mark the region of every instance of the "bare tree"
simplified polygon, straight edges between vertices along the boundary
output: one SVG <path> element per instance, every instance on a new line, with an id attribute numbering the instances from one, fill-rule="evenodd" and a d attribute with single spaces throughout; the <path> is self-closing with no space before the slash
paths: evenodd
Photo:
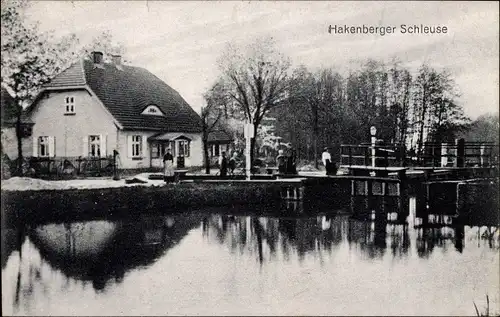
<path id="1" fill-rule="evenodd" d="M 394 61 L 388 73 L 389 75 L 389 114 L 392 130 L 390 136 L 394 143 L 405 144 L 410 121 L 410 109 L 412 77 L 410 72 L 406 69 L 401 67 L 398 61 Z"/>
<path id="2" fill-rule="evenodd" d="M 202 127 L 202 137 L 204 154 L 205 172 L 206 174 L 210 174 L 210 164 L 208 144 L 209 135 L 214 132 L 221 120 L 226 115 L 229 101 L 227 95 L 224 94 L 224 83 L 221 81 L 217 81 L 212 87 L 204 96 L 207 105 L 201 109 Z"/>
<path id="3" fill-rule="evenodd" d="M 455 86 L 450 74 L 445 71 L 438 71 L 425 64 L 420 67 L 414 83 L 413 103 L 414 119 L 413 125 L 417 126 L 418 130 L 418 153 L 422 151 L 425 134 L 432 136 L 443 135 L 445 127 L 451 129 L 458 128 L 462 123 L 466 123 L 467 119 L 463 114 L 462 108 L 454 100 L 459 96 L 455 91 Z"/>
<path id="4" fill-rule="evenodd" d="M 225 94 L 227 94 L 233 102 L 229 105 L 232 109 L 231 113 L 235 116 L 250 122 L 254 124 L 254 133 L 255 137 L 251 140 L 251 150 L 250 152 L 251 162 L 253 162 L 257 133 L 259 126 L 264 118 L 272 108 L 281 104 L 286 98 L 286 91 L 288 70 L 290 66 L 289 60 L 276 51 L 274 41 L 270 39 L 265 39 L 254 42 L 250 46 L 242 48 L 233 46 L 229 46 L 219 61 L 219 65 L 222 75 L 221 79 L 224 83 Z"/>

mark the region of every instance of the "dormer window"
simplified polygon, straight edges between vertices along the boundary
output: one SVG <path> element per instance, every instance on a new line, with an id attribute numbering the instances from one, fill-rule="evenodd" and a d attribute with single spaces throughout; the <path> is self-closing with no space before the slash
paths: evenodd
<path id="1" fill-rule="evenodd" d="M 65 115 L 74 115 L 75 113 L 75 98 L 72 96 L 68 96 L 66 97 L 65 98 Z"/>
<path id="2" fill-rule="evenodd" d="M 141 113 L 144 115 L 145 115 L 164 116 L 163 112 L 155 105 L 150 105 Z"/>

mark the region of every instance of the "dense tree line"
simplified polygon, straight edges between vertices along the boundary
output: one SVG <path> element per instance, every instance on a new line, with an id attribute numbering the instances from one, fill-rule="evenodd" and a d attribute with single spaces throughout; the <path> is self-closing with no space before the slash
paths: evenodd
<path id="1" fill-rule="evenodd" d="M 341 144 L 357 144 L 369 142 L 371 125 L 377 127 L 377 138 L 386 143 L 402 145 L 418 153 L 422 151 L 425 141 L 447 142 L 452 141 L 470 126 L 470 120 L 464 115 L 454 81 L 450 73 L 423 63 L 416 71 L 412 71 L 395 59 L 388 62 L 370 60 L 360 63 L 357 68 L 345 74 L 331 68 L 311 70 L 302 65 L 292 69 L 288 59 L 274 49 L 273 43 L 268 41 L 264 47 L 261 43 L 254 43 L 249 50 L 239 49 L 223 55 L 224 64 L 221 68 L 221 74 L 217 81 L 219 98 L 230 108 L 229 117 L 247 121 L 252 118 L 257 132 L 262 128 L 264 118 L 274 118 L 273 133 L 281 138 L 282 143 L 291 143 L 300 158 L 317 162 L 319 154 L 325 145 L 335 149 Z M 252 153 L 258 150 L 261 143 L 258 138 L 252 143 Z"/>
<path id="2" fill-rule="evenodd" d="M 277 119 L 277 132 L 293 143 L 303 158 L 317 161 L 317 156 L 323 146 L 336 148 L 341 144 L 356 144 L 365 143 L 370 140 L 370 126 L 377 127 L 377 138 L 386 143 L 402 145 L 420 152 L 425 141 L 449 141 L 454 139 L 460 131 L 467 127 L 468 119 L 464 116 L 462 108 L 458 106 L 456 88 L 449 73 L 435 69 L 425 64 L 414 74 L 395 60 L 388 64 L 378 61 L 368 60 L 346 76 L 332 69 L 322 69 L 312 72 L 301 66 L 295 70 L 289 83 L 290 97 L 283 107 L 275 108 L 273 114 Z"/>

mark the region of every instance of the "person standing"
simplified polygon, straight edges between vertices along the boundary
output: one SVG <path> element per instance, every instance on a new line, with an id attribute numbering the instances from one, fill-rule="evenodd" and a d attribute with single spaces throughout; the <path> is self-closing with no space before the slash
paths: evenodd
<path id="1" fill-rule="evenodd" d="M 227 176 L 228 164 L 227 158 L 224 151 L 220 155 L 219 160 L 220 176 L 223 177 Z"/>
<path id="2" fill-rule="evenodd" d="M 322 160 L 323 164 L 325 167 L 326 171 L 326 175 L 333 175 L 333 165 L 330 152 L 328 147 L 325 147 L 323 152 L 322 155 Z"/>
<path id="3" fill-rule="evenodd" d="M 174 174 L 174 161 L 172 153 L 171 155 L 171 150 L 169 147 L 163 157 L 164 169 L 164 181 L 167 183 L 173 180 Z"/>
<path id="4" fill-rule="evenodd" d="M 234 175 L 234 171 L 236 167 L 237 157 L 237 152 L 233 152 L 233 154 L 229 160 L 228 166 L 230 175 Z"/>
<path id="5" fill-rule="evenodd" d="M 283 150 L 279 150 L 278 152 L 278 156 L 276 158 L 276 163 L 278 167 L 278 170 L 279 174 L 285 174 L 286 172 L 286 158 Z"/>

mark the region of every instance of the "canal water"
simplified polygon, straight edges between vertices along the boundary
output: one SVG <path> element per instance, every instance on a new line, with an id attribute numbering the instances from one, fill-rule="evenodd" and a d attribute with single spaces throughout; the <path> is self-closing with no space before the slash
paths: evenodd
<path id="1" fill-rule="evenodd" d="M 474 303 L 482 314 L 486 312 L 488 295 L 490 315 L 500 312 L 499 285 L 499 231 L 493 227 L 468 225 L 460 227 L 437 225 L 417 226 L 414 217 L 415 199 L 409 201 L 410 214 L 405 222 L 357 220 L 341 211 L 325 212 L 318 215 L 307 215 L 299 212 L 276 216 L 259 207 L 208 209 L 165 215 L 144 215 L 137 219 L 97 220 L 67 223 L 52 223 L 2 229 L 2 315 L 476 315 Z"/>

